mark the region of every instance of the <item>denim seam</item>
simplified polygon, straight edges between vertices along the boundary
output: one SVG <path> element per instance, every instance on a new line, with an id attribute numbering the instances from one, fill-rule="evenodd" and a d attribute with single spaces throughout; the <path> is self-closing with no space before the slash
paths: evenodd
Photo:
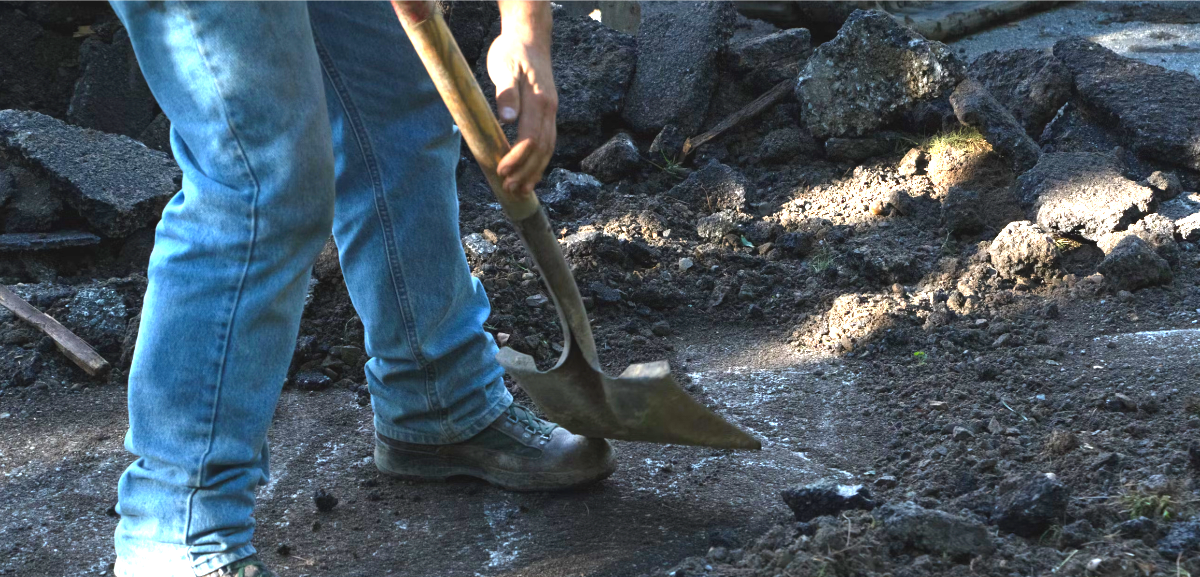
<path id="1" fill-rule="evenodd" d="M 220 352 L 216 380 L 216 390 L 209 425 L 207 445 L 198 465 L 197 487 L 192 489 L 187 500 L 184 542 L 189 546 L 194 500 L 204 482 L 204 465 L 213 448 L 218 413 L 223 385 L 224 373 L 229 350 L 229 344 L 238 306 L 241 301 L 250 266 L 253 259 L 257 232 L 257 202 L 261 185 L 250 164 L 243 145 L 233 125 L 233 121 L 228 112 L 219 81 L 199 40 L 195 18 L 187 1 L 181 3 L 190 26 L 193 41 L 199 57 L 212 80 L 213 87 L 217 94 L 222 117 L 236 146 L 236 152 L 254 188 L 250 210 L 250 240 L 245 256 L 246 260 L 226 319 L 225 334 L 220 337 L 218 348 Z M 217 554 L 200 561 L 192 561 L 194 570 L 200 570 L 223 554 Z"/>
<path id="2" fill-rule="evenodd" d="M 377 433 L 392 439 L 417 444 L 450 444 L 464 441 L 473 437 L 483 431 L 505 412 L 513 402 L 512 396 L 505 394 L 505 390 L 478 416 L 473 419 L 468 425 L 449 435 L 436 436 L 425 433 L 408 431 L 390 424 L 383 423 L 376 417 L 374 423 Z"/>
<path id="3" fill-rule="evenodd" d="M 389 267 L 389 271 L 398 305 L 404 317 L 403 321 L 411 353 L 424 371 L 427 410 L 433 411 L 435 407 L 429 404 L 432 400 L 439 415 L 438 423 L 443 435 L 447 435 L 446 423 L 448 419 L 448 411 L 439 396 L 436 388 L 437 376 L 436 366 L 425 358 L 420 349 L 415 326 L 415 315 L 412 311 L 403 277 L 403 267 L 397 254 L 398 250 L 395 244 L 395 233 L 389 216 L 390 212 L 377 162 L 358 111 L 348 90 L 337 72 L 335 64 L 320 40 L 318 33 L 314 28 L 314 42 L 323 70 L 345 111 L 347 120 L 367 167 L 375 197 L 375 207 L 384 235 L 384 247 Z"/>
<path id="4" fill-rule="evenodd" d="M 249 544 L 232 551 L 212 555 L 203 562 L 193 567 L 193 571 L 198 577 L 202 577 L 210 574 L 222 568 L 257 554 L 256 548 Z"/>

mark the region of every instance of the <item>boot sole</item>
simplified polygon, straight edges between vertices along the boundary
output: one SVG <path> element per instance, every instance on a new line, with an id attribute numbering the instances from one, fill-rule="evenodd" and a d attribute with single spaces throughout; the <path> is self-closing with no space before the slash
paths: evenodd
<path id="1" fill-rule="evenodd" d="M 602 468 L 586 471 L 528 473 L 488 469 L 460 459 L 411 455 L 398 456 L 394 449 L 386 448 L 377 441 L 374 453 L 375 464 L 378 470 L 386 475 L 406 481 L 427 482 L 445 481 L 451 477 L 462 476 L 477 478 L 506 490 L 515 492 L 554 491 L 568 490 L 600 481 L 611 475 L 615 470 L 615 463 L 610 459 Z"/>

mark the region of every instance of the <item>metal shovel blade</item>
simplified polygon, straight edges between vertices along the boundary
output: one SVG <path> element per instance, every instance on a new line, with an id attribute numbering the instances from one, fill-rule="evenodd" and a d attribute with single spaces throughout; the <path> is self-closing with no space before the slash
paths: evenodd
<path id="1" fill-rule="evenodd" d="M 564 350 L 557 364 L 548 371 L 539 371 L 532 357 L 506 347 L 499 352 L 497 360 L 550 418 L 571 432 L 589 437 L 738 449 L 761 449 L 761 442 L 725 420 L 693 399 L 675 382 L 666 361 L 630 365 L 618 378 L 605 375 L 598 364 L 590 325 L 576 284 L 544 212 L 539 210 L 536 214 L 514 223 L 539 269 L 557 309 L 564 332 Z"/>

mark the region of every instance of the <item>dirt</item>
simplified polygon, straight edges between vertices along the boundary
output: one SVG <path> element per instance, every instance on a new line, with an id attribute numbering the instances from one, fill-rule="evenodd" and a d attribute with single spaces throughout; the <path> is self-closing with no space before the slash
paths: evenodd
<path id="1" fill-rule="evenodd" d="M 759 453 L 616 442 L 620 470 L 598 485 L 562 494 L 512 494 L 466 478 L 439 485 L 386 479 L 373 466 L 371 417 L 362 368 L 363 329 L 345 292 L 332 244 L 317 261 L 291 371 L 270 434 L 272 477 L 258 495 L 256 543 L 266 560 L 283 576 L 400 575 L 772 576 L 777 575 L 1177 575 L 1200 571 L 1200 540 L 1189 541 L 1198 499 L 1200 408 L 1200 245 L 1168 239 L 1153 248 L 1169 263 L 1174 278 L 1129 293 L 1096 273 L 1106 254 L 1095 241 L 1060 234 L 1053 237 L 1059 262 L 1033 276 L 997 271 L 1002 247 L 992 241 L 1009 223 L 1030 218 L 1013 193 L 1018 179 L 1010 163 L 978 138 L 938 147 L 913 127 L 869 135 L 867 161 L 832 161 L 806 133 L 768 142 L 798 125 L 799 105 L 788 100 L 708 145 L 682 167 L 647 154 L 602 185 L 580 177 L 541 191 L 551 216 L 589 308 L 601 359 L 612 374 L 632 363 L 667 359 L 680 383 L 699 400 L 764 441 Z M 74 368 L 36 331 L 0 310 L 0 575 L 65 576 L 111 574 L 116 480 L 132 457 L 124 451 L 125 379 L 144 289 L 146 228 L 125 242 L 60 253 L 22 253 L 18 263 L 0 267 L 0 281 L 92 342 L 117 368 L 98 380 Z M 459 171 L 461 227 L 471 268 L 491 296 L 493 311 L 485 326 L 497 339 L 550 365 L 560 352 L 557 316 L 515 234 L 491 198 L 476 165 L 465 155 Z M 819 483 L 862 487 L 874 508 L 804 516 L 784 503 L 782 491 Z M 1038 145 L 1083 152 L 1082 146 L 1047 129 Z M 1190 187 L 1200 175 L 1179 167 L 1164 167 Z M 738 76 L 725 70 L 720 83 L 742 91 Z M 1081 114 L 1070 121 L 1099 133 L 1100 127 Z M 1103 140 L 1096 152 L 1128 154 Z M 639 134 L 632 143 L 645 151 L 652 138 Z"/>

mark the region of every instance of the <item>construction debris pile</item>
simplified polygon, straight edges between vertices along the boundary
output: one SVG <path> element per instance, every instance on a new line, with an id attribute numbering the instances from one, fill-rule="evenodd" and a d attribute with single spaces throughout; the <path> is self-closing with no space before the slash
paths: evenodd
<path id="1" fill-rule="evenodd" d="M 1082 37 L 1060 41 L 1048 52 L 1023 49 L 990 53 L 969 62 L 943 43 L 927 40 L 883 12 L 855 11 L 832 40 L 814 47 L 808 31 L 744 18 L 730 2 L 644 3 L 636 36 L 582 16 L 555 16 L 552 60 L 559 93 L 559 142 L 550 173 L 538 188 L 593 317 L 597 345 L 615 366 L 672 355 L 671 335 L 703 327 L 747 323 L 796 347 L 838 355 L 862 372 L 873 403 L 862 407 L 864 418 L 885 420 L 894 434 L 883 457 L 850 494 L 835 486 L 811 486 L 787 499 L 797 518 L 756 539 L 720 545 L 671 569 L 671 575 L 851 575 L 1170 574 L 1200 571 L 1200 522 L 1192 520 L 1200 446 L 1189 444 L 1200 424 L 1195 374 L 1150 376 L 1130 366 L 1106 380 L 1062 377 L 1062 359 L 1093 346 L 1080 336 L 1056 330 L 1067 308 L 1095 323 L 1096 334 L 1189 326 L 1200 318 L 1200 78 L 1126 58 Z M 0 164 L 0 281 L 83 337 L 116 365 L 108 380 L 89 378 L 58 356 L 42 335 L 0 309 L 0 395 L 32 404 L 61 390 L 125 384 L 155 221 L 181 180 L 165 144 L 168 125 L 140 80 L 125 31 L 103 11 L 65 16 L 38 2 L 0 7 L 0 73 Z M 550 364 L 561 350 L 555 309 L 469 153 L 464 150 L 458 172 L 463 248 L 493 302 L 487 327 L 498 341 Z M 317 261 L 288 386 L 306 390 L 350 388 L 366 406 L 363 329 L 348 300 L 332 241 Z M 453 3 L 447 17 L 487 93 L 484 53 L 499 31 L 498 12 L 484 3 Z M 687 142 L 732 117 L 729 127 L 694 150 Z M 743 112 L 783 83 L 760 114 Z"/>

